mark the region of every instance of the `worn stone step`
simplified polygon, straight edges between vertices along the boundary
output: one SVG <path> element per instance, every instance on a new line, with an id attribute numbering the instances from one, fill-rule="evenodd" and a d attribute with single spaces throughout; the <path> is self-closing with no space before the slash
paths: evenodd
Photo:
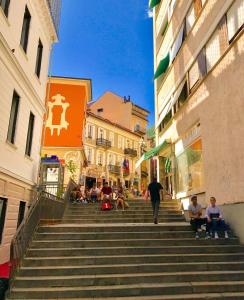
<path id="1" fill-rule="evenodd" d="M 70 247 L 74 248 L 79 247 L 108 247 L 131 246 L 186 246 L 203 245 L 201 246 L 210 245 L 238 245 L 239 243 L 238 239 L 234 238 L 231 238 L 227 240 L 223 239 L 215 240 L 207 240 L 203 239 L 197 240 L 189 238 L 181 239 L 166 239 L 160 238 L 162 239 L 154 239 L 134 240 L 120 239 L 104 240 L 106 239 L 100 240 L 71 240 L 71 239 L 59 241 L 60 240 L 49 240 L 47 241 L 43 240 L 41 241 L 35 240 L 31 243 L 32 248 L 62 248 L 65 244 L 65 247 Z"/>
<path id="2" fill-rule="evenodd" d="M 13 288 L 11 298 L 14 299 L 35 299 L 42 298 L 46 299 L 59 298 L 83 298 L 88 297 L 92 298 L 105 297 L 119 297 L 136 296 L 159 295 L 178 295 L 196 293 L 206 293 L 207 290 L 209 293 L 236 292 L 244 292 L 244 281 L 231 281 L 227 282 L 223 285 L 223 281 L 214 281 L 212 282 L 195 282 L 148 284 L 142 284 L 120 285 L 100 287 L 95 286 L 89 287 L 67 287 L 39 288 Z"/>
<path id="3" fill-rule="evenodd" d="M 31 267 L 32 266 L 72 266 L 95 265 L 112 264 L 153 263 L 180 262 L 178 263 L 187 262 L 201 262 L 205 263 L 212 262 L 223 262 L 240 261 L 244 261 L 244 253 L 235 253 L 231 254 L 227 253 L 203 254 L 167 254 L 135 255 L 119 255 L 97 256 L 80 256 L 78 252 L 77 255 L 67 256 L 55 256 L 51 257 L 39 256 L 38 258 L 30 256 L 26 257 L 23 262 L 23 266 Z"/>
<path id="4" fill-rule="evenodd" d="M 82 217 L 89 216 L 99 216 L 108 215 L 112 217 L 125 216 L 135 217 L 139 215 L 140 216 L 150 216 L 152 215 L 152 211 L 146 210 L 144 211 L 140 210 L 133 210 L 135 211 L 129 210 L 125 210 L 117 209 L 119 210 L 106 211 L 106 212 L 99 210 L 95 210 L 91 212 L 85 211 L 87 210 L 81 211 L 69 211 L 71 210 L 66 211 L 64 215 L 65 217 L 68 216 L 72 215 L 73 216 L 84 216 Z M 159 216 L 177 216 L 182 215 L 182 212 L 180 211 L 161 211 L 163 210 L 159 211 Z"/>
<path id="5" fill-rule="evenodd" d="M 41 226 L 38 228 L 38 232 L 43 232 L 47 233 L 56 232 L 62 233 L 61 232 L 87 232 L 91 233 L 98 232 L 139 232 L 143 231 L 144 232 L 148 232 L 179 231 L 192 230 L 188 223 L 184 222 L 177 222 L 170 225 L 166 223 L 155 226 L 154 224 L 129 224 L 125 226 L 121 226 L 121 224 L 93 224 L 87 225 L 81 224 L 77 225 L 69 224 L 65 225 L 63 224 L 48 226 Z"/>
<path id="6" fill-rule="evenodd" d="M 115 239 L 119 238 L 120 239 L 128 239 L 126 240 L 135 239 L 137 240 L 142 239 L 147 239 L 152 238 L 150 239 L 167 238 L 194 238 L 194 232 L 190 231 L 177 231 L 173 232 L 169 231 L 163 232 L 121 232 L 105 233 L 107 232 L 101 233 L 80 233 L 76 232 L 76 233 L 72 232 L 60 233 L 37 233 L 35 236 L 35 240 L 65 240 L 69 239 L 76 240 L 88 240 Z"/>
<path id="7" fill-rule="evenodd" d="M 99 256 L 108 255 L 138 255 L 143 254 L 147 255 L 158 254 L 186 254 L 219 253 L 237 253 L 244 252 L 244 246 L 236 245 L 205 245 L 203 248 L 202 245 L 195 245 L 191 247 L 187 246 L 146 246 L 140 247 L 136 246 L 118 247 L 93 247 L 81 248 L 67 247 L 64 243 L 63 247 L 57 248 L 56 247 L 50 248 L 28 248 L 27 255 L 31 257 L 38 257 L 69 256 L 73 256 L 82 255 L 86 256 L 88 255 L 92 256 L 95 255 Z"/>
<path id="8" fill-rule="evenodd" d="M 75 223 L 91 224 L 98 223 L 102 224 L 107 223 L 122 223 L 120 224 L 127 223 L 151 223 L 153 222 L 153 218 L 124 218 L 110 219 L 109 216 L 106 218 L 87 219 L 81 218 L 82 219 L 70 218 L 64 218 L 61 222 L 62 224 Z M 158 221 L 162 223 L 168 222 L 168 223 L 172 222 L 171 223 L 175 222 L 180 221 L 184 222 L 186 220 L 182 217 L 178 217 L 176 218 L 159 218 Z"/>
<path id="9" fill-rule="evenodd" d="M 192 272 L 158 273 L 136 274 L 138 273 L 127 274 L 97 275 L 83 276 L 79 275 L 75 276 L 58 276 L 60 277 L 50 276 L 23 277 L 17 276 L 14 286 L 17 288 L 27 288 L 31 286 L 32 288 L 41 287 L 71 287 L 94 286 L 117 285 L 121 285 L 149 283 L 189 282 L 196 281 L 200 282 L 203 281 L 229 281 L 231 276 L 231 281 L 237 281 L 244 280 L 244 271 L 204 271 L 200 272 L 192 271 Z"/>
<path id="10" fill-rule="evenodd" d="M 204 263 L 200 262 L 188 263 L 168 263 L 136 264 L 119 264 L 117 265 L 113 264 L 99 265 L 71 266 L 58 266 L 26 267 L 22 267 L 19 273 L 20 276 L 48 276 L 85 275 L 108 274 L 114 274 L 147 273 L 161 273 L 162 271 L 167 272 L 185 272 L 194 270 L 197 271 L 221 271 L 236 270 L 244 271 L 244 261 L 238 261 L 234 262 L 214 262 Z"/>

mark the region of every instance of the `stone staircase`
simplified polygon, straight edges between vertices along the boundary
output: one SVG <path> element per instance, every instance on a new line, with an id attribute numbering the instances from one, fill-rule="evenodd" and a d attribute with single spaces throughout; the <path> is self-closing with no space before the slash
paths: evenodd
<path id="1" fill-rule="evenodd" d="M 130 207 L 128 211 L 112 211 L 100 212 L 95 204 L 81 205 L 75 204 L 67 207 L 61 224 L 48 226 L 41 226 L 38 230 L 28 251 L 21 268 L 15 280 L 8 299 L 125 299 L 244 299 L 244 246 L 240 245 L 237 238 L 232 237 L 228 240 L 222 239 L 216 240 L 194 239 L 194 234 L 189 225 L 185 222 L 177 202 L 173 201 L 162 202 L 158 226 L 153 224 L 150 203 L 140 200 L 129 201 Z"/>

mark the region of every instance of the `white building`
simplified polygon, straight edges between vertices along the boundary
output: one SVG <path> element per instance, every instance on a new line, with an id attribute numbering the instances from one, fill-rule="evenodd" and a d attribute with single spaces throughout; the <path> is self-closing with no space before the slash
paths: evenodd
<path id="1" fill-rule="evenodd" d="M 58 40 L 57 33 L 60 11 L 60 0 L 47 1 L 43 0 L 0 0 L 0 108 L 1 112 L 0 131 L 0 244 L 0 264 L 9 260 L 9 248 L 11 240 L 27 209 L 28 203 L 31 199 L 33 186 L 37 183 L 38 168 L 40 157 L 41 136 L 43 117 L 45 110 L 45 98 L 49 61 L 52 44 Z"/>

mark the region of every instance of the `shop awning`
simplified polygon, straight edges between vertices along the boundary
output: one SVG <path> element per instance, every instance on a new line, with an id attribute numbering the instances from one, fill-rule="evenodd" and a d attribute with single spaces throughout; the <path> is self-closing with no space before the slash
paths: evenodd
<path id="1" fill-rule="evenodd" d="M 158 66 L 154 75 L 154 79 L 156 79 L 161 75 L 166 72 L 167 69 L 169 65 L 170 61 L 170 55 L 168 52 L 167 54 L 160 62 Z"/>
<path id="2" fill-rule="evenodd" d="M 153 157 L 158 155 L 161 150 L 165 148 L 165 147 L 169 145 L 169 144 L 166 140 L 164 141 L 159 145 L 158 146 L 151 149 L 142 155 L 141 157 L 136 163 L 135 167 L 138 168 L 143 161 L 146 160 L 151 159 Z"/>
<path id="3" fill-rule="evenodd" d="M 151 9 L 158 5 L 159 4 L 161 0 L 150 0 L 149 2 L 149 6 Z"/>

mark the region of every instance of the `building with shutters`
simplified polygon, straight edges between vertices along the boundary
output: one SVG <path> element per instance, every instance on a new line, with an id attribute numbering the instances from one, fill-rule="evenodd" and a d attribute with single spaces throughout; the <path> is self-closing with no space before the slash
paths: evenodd
<path id="1" fill-rule="evenodd" d="M 244 173 L 244 143 L 242 138 L 244 131 L 244 121 L 243 114 L 244 104 L 243 91 L 244 69 L 244 0 L 156 0 L 152 0 L 148 3 L 153 10 L 155 87 L 155 110 L 156 146 L 161 148 L 153 154 L 158 155 L 158 176 L 168 191 L 185 203 L 189 203 L 189 197 L 194 194 L 198 195 L 200 200 L 205 206 L 210 196 L 214 195 L 220 204 L 226 204 L 225 208 L 230 210 L 235 207 L 233 203 L 244 202 L 244 187 L 243 183 Z"/>
<path id="2" fill-rule="evenodd" d="M 127 187 L 135 187 L 139 190 L 144 189 L 149 179 L 149 172 L 146 167 L 137 167 L 136 163 L 142 154 L 143 148 L 147 143 L 143 140 L 146 136 L 146 128 L 148 123 L 147 119 L 149 112 L 143 108 L 133 103 L 130 98 L 121 97 L 112 92 L 108 91 L 95 101 L 90 103 L 88 107 L 86 125 L 85 148 L 88 163 L 88 167 L 84 170 L 83 174 L 86 179 L 87 186 L 91 186 L 94 181 L 101 183 L 106 180 L 112 185 L 117 185 L 121 183 Z"/>
<path id="3" fill-rule="evenodd" d="M 60 0 L 45 1 L 31 0 L 24 0 L 18 1 L 6 0 L 0 2 L 0 109 L 2 109 L 0 127 L 0 221 L 0 265 L 8 261 L 10 243 L 12 238 L 22 221 L 32 199 L 33 189 L 37 182 L 40 153 L 42 126 L 45 109 L 46 86 L 48 71 L 49 61 L 52 44 L 58 40 L 58 31 L 60 11 Z"/>

